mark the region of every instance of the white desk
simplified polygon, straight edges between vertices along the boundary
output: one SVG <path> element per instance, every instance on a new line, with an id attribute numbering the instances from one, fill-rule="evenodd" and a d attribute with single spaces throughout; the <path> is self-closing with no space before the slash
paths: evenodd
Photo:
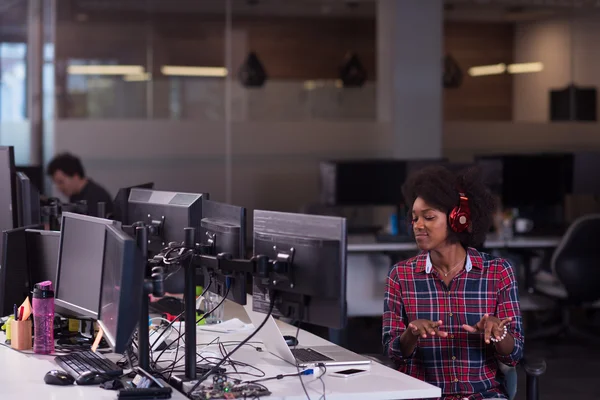
<path id="1" fill-rule="evenodd" d="M 38 400 L 115 400 L 118 393 L 91 386 L 56 386 L 46 385 L 43 380 L 44 376 L 49 370 L 58 369 L 51 356 L 25 355 L 0 345 L 0 358 L 4 367 L 0 376 L 0 395 L 2 399 Z M 396 399 L 432 398 L 441 396 L 440 389 L 374 362 L 370 365 L 371 374 L 347 379 L 323 376 L 327 398 L 332 400 L 375 399 L 373 400 Z M 266 352 L 258 352 L 253 348 L 245 346 L 232 356 L 232 359 L 242 361 L 253 365 L 264 371 L 267 377 L 285 373 L 295 373 L 297 368 Z M 306 398 L 298 377 L 288 377 L 281 380 L 268 381 L 263 383 L 273 394 L 266 399 L 279 400 L 305 400 Z M 242 341 L 251 331 L 228 334 L 209 332 L 197 329 L 197 338 L 198 348 L 219 336 L 222 341 Z M 322 394 L 322 384 L 317 378 L 321 372 L 315 370 L 315 374 L 302 377 L 311 399 L 318 399 Z M 225 318 L 238 318 L 248 324 L 249 320 L 243 308 L 235 303 L 226 302 Z M 301 329 L 298 338 L 303 346 L 330 345 L 330 343 Z M 277 321 L 283 334 L 296 335 L 296 327 Z M 182 400 L 187 398 L 175 390 L 172 396 L 173 400 Z M 203 350 L 219 352 L 215 346 Z M 243 375 L 243 379 L 258 379 Z M 251 342 L 260 341 L 256 336 Z M 241 372 L 250 369 L 238 368 Z M 3 333 L 0 340 L 4 341 Z M 232 345 L 227 350 L 233 350 Z M 328 372 L 336 369 L 330 368 Z"/>
<path id="2" fill-rule="evenodd" d="M 441 396 L 441 389 L 374 362 L 369 366 L 370 374 L 347 379 L 331 377 L 326 373 L 348 367 L 328 368 L 323 380 L 325 384 L 325 392 L 327 399 L 334 400 L 371 399 L 376 400 L 397 399 L 432 398 Z M 267 377 L 277 375 L 297 372 L 296 367 L 264 351 L 260 352 L 248 346 L 244 346 L 231 357 L 235 360 L 250 363 L 264 371 Z M 268 381 L 263 383 L 273 394 L 266 399 L 281 400 L 307 400 L 298 377 L 288 377 L 281 380 Z M 224 334 L 198 330 L 197 335 L 198 348 L 203 343 L 209 343 L 218 336 L 221 341 L 241 341 L 251 332 Z M 323 387 L 318 378 L 322 371 L 316 369 L 315 374 L 302 377 L 311 399 L 317 399 L 323 394 Z M 330 345 L 332 343 L 301 329 L 298 338 L 300 344 L 306 346 Z M 234 303 L 226 302 L 225 318 L 238 318 L 246 323 L 250 323 L 244 308 Z M 297 328 L 277 320 L 280 329 L 284 335 L 296 335 Z M 218 351 L 216 346 L 211 346 L 205 350 Z M 241 375 L 240 379 L 258 379 Z M 250 341 L 260 342 L 258 335 Z M 251 369 L 237 368 L 243 372 Z M 230 346 L 227 350 L 232 350 L 234 346 Z"/>
<path id="3" fill-rule="evenodd" d="M 374 253 L 397 252 L 406 252 L 417 251 L 417 247 L 415 241 L 405 242 L 377 242 L 373 236 L 358 236 L 354 237 L 350 236 L 348 240 L 348 253 Z M 490 249 L 520 249 L 529 248 L 533 249 L 548 248 L 552 248 L 558 246 L 562 237 L 558 236 L 554 237 L 518 237 L 508 240 L 504 240 L 491 235 L 485 241 L 484 247 Z"/>
<path id="4" fill-rule="evenodd" d="M 32 354 L 28 355 L 17 352 L 4 346 L 0 346 L 0 357 L 3 367 L 0 373 L 0 395 L 1 399 L 38 400 L 117 400 L 117 392 L 105 390 L 95 386 L 60 386 L 46 385 L 43 380 L 46 373 L 54 369 L 60 369 L 53 361 L 53 356 L 41 356 Z M 175 390 L 171 398 L 175 400 L 183 400 L 187 398 Z M 2 333 L 0 340 L 4 343 L 5 337 Z"/>

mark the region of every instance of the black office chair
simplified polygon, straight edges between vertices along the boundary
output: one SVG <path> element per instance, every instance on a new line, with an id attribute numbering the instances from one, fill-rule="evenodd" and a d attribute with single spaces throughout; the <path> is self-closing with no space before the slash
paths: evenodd
<path id="1" fill-rule="evenodd" d="M 526 374 L 526 400 L 539 400 L 540 396 L 539 381 L 539 377 L 546 372 L 546 362 L 542 359 L 523 359 L 519 364 L 524 370 Z M 507 366 L 503 364 L 499 364 L 499 374 L 504 382 L 504 385 L 510 400 L 514 400 L 517 392 L 517 372 L 516 368 Z M 373 361 L 374 361 L 393 369 L 398 369 L 394 362 L 384 355 L 364 354 Z"/>
<path id="2" fill-rule="evenodd" d="M 565 335 L 579 338 L 585 341 L 600 341 L 600 336 L 595 335 L 587 329 L 581 329 L 571 325 L 571 309 L 575 307 L 581 308 L 590 306 L 600 300 L 600 291 L 597 286 L 600 281 L 600 213 L 581 217 L 570 226 L 554 253 L 550 262 L 553 273 L 559 283 L 536 281 L 534 287 L 537 292 L 553 299 L 557 302 L 562 314 L 562 319 L 559 325 L 544 328 L 532 333 L 527 332 L 526 337 L 532 339 L 550 338 Z"/>

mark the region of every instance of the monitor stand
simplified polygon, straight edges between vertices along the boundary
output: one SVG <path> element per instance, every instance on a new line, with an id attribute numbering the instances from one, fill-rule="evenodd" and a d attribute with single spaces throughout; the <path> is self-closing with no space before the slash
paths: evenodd
<path id="1" fill-rule="evenodd" d="M 80 319 L 80 326 L 86 324 L 90 328 L 89 332 L 89 336 L 82 334 L 81 331 L 86 328 L 82 327 L 80 328 L 80 332 L 72 333 L 62 333 L 57 336 L 57 344 L 64 346 L 70 346 L 87 347 L 91 348 L 93 344 L 95 339 L 94 322 L 93 320 L 88 320 Z M 102 349 L 109 348 L 108 344 L 104 338 L 102 338 L 99 344 L 98 348 Z"/>
<path id="2" fill-rule="evenodd" d="M 63 336 L 57 340 L 57 344 L 63 346 L 75 346 L 80 347 L 91 348 L 94 342 L 94 338 L 92 338 L 85 336 L 80 333 L 70 336 Z M 109 348 L 108 344 L 103 337 L 99 344 L 98 349 L 105 349 Z"/>

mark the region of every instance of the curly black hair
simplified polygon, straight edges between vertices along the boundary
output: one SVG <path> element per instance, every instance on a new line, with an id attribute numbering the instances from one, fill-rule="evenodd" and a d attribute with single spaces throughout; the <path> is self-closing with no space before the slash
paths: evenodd
<path id="1" fill-rule="evenodd" d="M 402 189 L 406 204 L 411 209 L 414 202 L 419 196 L 429 205 L 449 215 L 453 208 L 459 204 L 459 189 L 467 195 L 471 216 L 471 226 L 469 230 L 459 233 L 453 231 L 448 224 L 449 240 L 452 244 L 459 242 L 466 247 L 480 247 L 484 242 L 487 234 L 493 222 L 493 216 L 496 206 L 496 202 L 494 197 L 486 186 L 478 168 L 473 167 L 455 174 L 444 166 L 436 165 L 426 167 L 415 172 L 409 176 Z"/>

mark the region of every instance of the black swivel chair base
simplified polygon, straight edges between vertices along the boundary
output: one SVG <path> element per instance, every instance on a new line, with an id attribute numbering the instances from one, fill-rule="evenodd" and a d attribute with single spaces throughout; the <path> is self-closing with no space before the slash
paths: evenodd
<path id="1" fill-rule="evenodd" d="M 526 373 L 526 400 L 539 400 L 540 396 L 539 383 L 539 377 L 545 373 L 547 366 L 545 360 L 541 359 L 531 358 L 526 358 L 520 363 Z"/>

